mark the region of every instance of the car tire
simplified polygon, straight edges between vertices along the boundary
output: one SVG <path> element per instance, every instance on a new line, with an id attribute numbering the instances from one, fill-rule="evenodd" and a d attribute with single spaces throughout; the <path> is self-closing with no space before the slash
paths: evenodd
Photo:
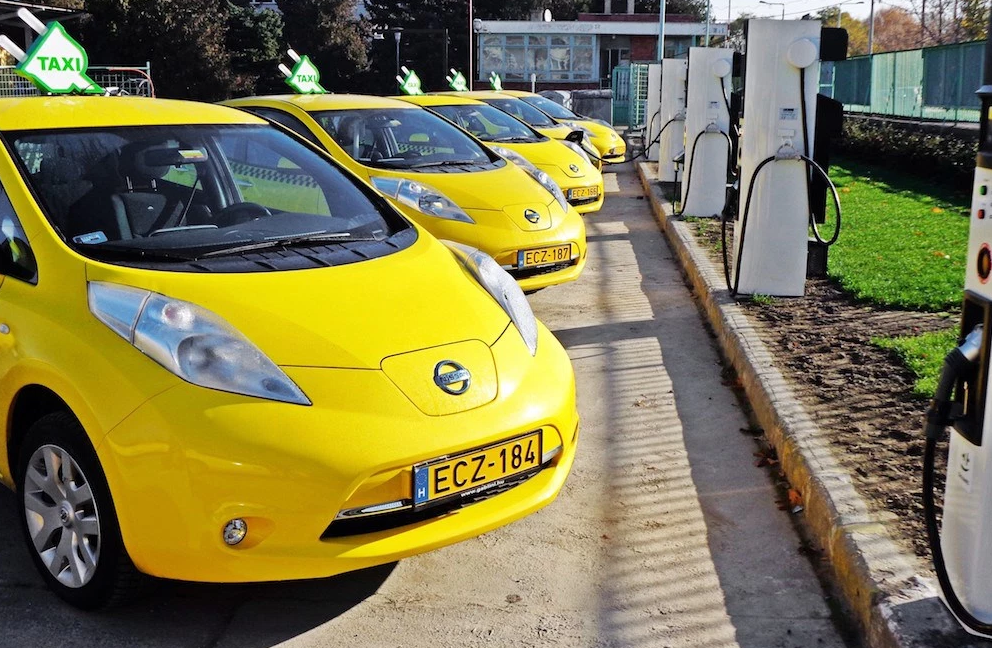
<path id="1" fill-rule="evenodd" d="M 98 459 L 80 423 L 69 412 L 57 412 L 42 417 L 31 426 L 21 445 L 16 472 L 20 520 L 28 550 L 39 572 L 50 588 L 62 599 L 79 608 L 89 610 L 112 607 L 129 600 L 144 587 L 148 579 L 135 568 L 125 551 L 109 489 Z"/>

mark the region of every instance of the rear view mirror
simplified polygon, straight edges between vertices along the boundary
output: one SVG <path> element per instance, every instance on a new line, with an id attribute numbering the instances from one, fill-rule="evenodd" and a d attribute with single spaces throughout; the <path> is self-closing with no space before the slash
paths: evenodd
<path id="1" fill-rule="evenodd" d="M 207 163 L 208 155 L 206 149 L 194 148 L 186 149 L 175 147 L 152 147 L 143 152 L 144 164 L 151 167 L 161 167 L 180 166 L 188 164 L 198 164 Z"/>

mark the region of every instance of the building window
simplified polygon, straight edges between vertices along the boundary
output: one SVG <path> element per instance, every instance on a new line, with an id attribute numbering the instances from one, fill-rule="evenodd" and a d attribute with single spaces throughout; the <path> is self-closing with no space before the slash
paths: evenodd
<path id="1" fill-rule="evenodd" d="M 535 74 L 538 81 L 595 81 L 596 60 L 595 37 L 588 35 L 541 35 L 507 34 L 503 35 L 482 35 L 479 40 L 480 79 L 487 79 L 492 72 L 497 72 L 506 81 L 530 81 L 530 74 Z"/>

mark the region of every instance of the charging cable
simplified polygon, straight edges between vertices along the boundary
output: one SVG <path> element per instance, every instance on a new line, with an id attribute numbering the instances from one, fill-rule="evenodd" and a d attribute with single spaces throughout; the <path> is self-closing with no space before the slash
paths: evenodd
<path id="1" fill-rule="evenodd" d="M 642 157 L 647 158 L 647 153 L 652 146 L 659 143 L 662 135 L 667 128 L 674 122 L 684 120 L 684 117 L 680 112 L 663 125 L 654 139 L 644 146 L 643 150 L 636 155 L 628 159 L 627 161 L 634 161 Z M 655 115 L 659 114 L 657 111 Z"/>
<path id="2" fill-rule="evenodd" d="M 980 352 L 984 328 L 979 324 L 968 334 L 963 342 L 945 357 L 937 389 L 927 413 L 925 431 L 926 437 L 923 468 L 923 493 L 924 513 L 929 543 L 937 576 L 947 605 L 959 621 L 975 632 L 987 636 L 992 636 L 992 623 L 983 622 L 968 612 L 954 591 L 948 573 L 940 541 L 935 502 L 935 459 L 937 441 L 945 434 L 947 428 L 960 413 L 961 406 L 953 404 L 952 393 L 957 380 L 971 372 Z"/>

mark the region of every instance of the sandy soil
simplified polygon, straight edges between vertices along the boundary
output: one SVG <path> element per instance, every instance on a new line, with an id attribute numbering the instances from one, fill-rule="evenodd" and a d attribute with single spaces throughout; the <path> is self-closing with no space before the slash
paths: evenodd
<path id="1" fill-rule="evenodd" d="M 811 415 L 828 431 L 837 447 L 840 460 L 849 469 L 862 496 L 886 515 L 892 536 L 920 557 L 929 558 L 921 497 L 923 438 L 923 420 L 928 401 L 912 394 L 913 376 L 892 352 L 870 344 L 872 337 L 910 335 L 958 326 L 956 317 L 881 308 L 854 300 L 834 282 L 826 279 L 808 280 L 805 298 L 779 298 L 758 302 L 743 298 L 740 302 L 756 322 L 764 323 L 762 339 L 778 352 L 778 366 L 791 379 Z M 705 221 L 694 224 L 695 233 L 713 259 L 720 263 L 719 223 Z M 943 466 L 938 464 L 938 487 L 942 488 Z M 945 453 L 938 454 L 938 462 L 942 464 Z"/>

